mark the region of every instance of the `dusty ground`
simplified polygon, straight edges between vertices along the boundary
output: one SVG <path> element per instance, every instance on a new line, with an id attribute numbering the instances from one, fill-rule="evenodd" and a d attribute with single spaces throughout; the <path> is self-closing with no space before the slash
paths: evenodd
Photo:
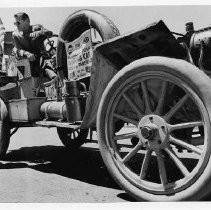
<path id="1" fill-rule="evenodd" d="M 120 189 L 110 176 L 102 160 L 97 143 L 89 143 L 84 146 L 74 154 L 70 154 L 61 143 L 57 134 L 56 129 L 38 128 L 22 128 L 17 131 L 14 136 L 12 136 L 6 160 L 0 162 L 0 203 L 36 203 L 112 203 L 118 202 L 122 203 L 134 201 L 130 196 Z M 208 196 L 204 201 L 211 201 L 211 196 Z M 93 139 L 97 139 L 96 134 Z"/>
<path id="2" fill-rule="evenodd" d="M 130 197 L 116 185 L 108 173 L 103 163 L 96 143 L 87 144 L 86 147 L 82 147 L 76 154 L 69 154 L 62 145 L 58 137 L 55 129 L 39 128 L 23 128 L 18 130 L 16 134 L 12 136 L 8 154 L 5 161 L 0 162 L 1 173 L 0 174 L 0 202 L 65 202 L 69 203 L 98 202 L 117 202 L 132 201 L 134 200 Z"/>

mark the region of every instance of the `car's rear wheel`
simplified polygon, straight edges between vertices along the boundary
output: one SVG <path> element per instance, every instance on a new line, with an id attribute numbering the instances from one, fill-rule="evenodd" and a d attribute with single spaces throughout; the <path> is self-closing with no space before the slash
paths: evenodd
<path id="1" fill-rule="evenodd" d="M 58 136 L 59 134 L 60 139 L 66 148 L 71 149 L 69 150 L 74 150 L 79 148 L 80 146 L 86 142 L 88 133 L 88 129 L 79 129 L 81 128 L 76 129 L 62 128 L 58 127 L 57 130 Z"/>

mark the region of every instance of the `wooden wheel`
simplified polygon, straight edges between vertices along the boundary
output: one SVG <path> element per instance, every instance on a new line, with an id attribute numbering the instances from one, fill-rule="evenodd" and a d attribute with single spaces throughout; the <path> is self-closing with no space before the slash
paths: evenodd
<path id="1" fill-rule="evenodd" d="M 113 177 L 118 182 L 121 187 L 138 200 L 162 201 L 187 200 L 198 200 L 210 192 L 211 167 L 210 156 L 211 141 L 210 131 L 211 95 L 209 91 L 211 88 L 211 79 L 198 69 L 185 61 L 167 58 L 157 57 L 150 57 L 136 61 L 122 69 L 111 81 L 104 92 L 99 107 L 97 119 L 97 129 L 101 153 L 105 163 Z M 124 127 L 119 131 L 115 133 L 115 123 L 118 119 L 125 122 Z M 130 142 L 135 138 L 139 141 L 135 144 Z M 183 152 L 179 152 L 179 148 Z"/>

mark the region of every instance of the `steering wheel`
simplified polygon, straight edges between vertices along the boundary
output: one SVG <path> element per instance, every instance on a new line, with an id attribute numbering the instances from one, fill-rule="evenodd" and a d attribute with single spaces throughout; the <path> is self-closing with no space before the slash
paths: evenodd
<path id="1" fill-rule="evenodd" d="M 45 52 L 46 53 L 51 57 L 54 55 L 55 55 L 56 51 L 57 43 L 58 35 L 54 34 L 52 36 L 48 37 L 44 40 Z"/>
<path id="2" fill-rule="evenodd" d="M 44 48 L 42 52 L 41 50 L 41 55 L 40 66 L 43 66 L 46 59 L 47 60 L 52 60 L 50 61 L 54 62 L 52 58 L 56 55 L 57 42 L 58 36 L 59 35 L 54 34 L 50 36 L 45 38 L 43 42 L 44 44 Z"/>

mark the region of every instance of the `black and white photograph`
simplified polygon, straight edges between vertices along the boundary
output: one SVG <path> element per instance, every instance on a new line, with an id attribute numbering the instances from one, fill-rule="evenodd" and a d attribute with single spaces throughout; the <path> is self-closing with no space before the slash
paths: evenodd
<path id="1" fill-rule="evenodd" d="M 24 203 L 111 204 L 116 205 L 127 204 L 159 202 L 178 202 L 201 201 L 207 205 L 211 200 L 211 5 L 202 2 L 197 4 L 141 3 L 126 2 L 114 4 L 105 3 L 86 4 L 64 1 L 35 1 L 1 1 L 0 6 L 0 203 Z"/>

